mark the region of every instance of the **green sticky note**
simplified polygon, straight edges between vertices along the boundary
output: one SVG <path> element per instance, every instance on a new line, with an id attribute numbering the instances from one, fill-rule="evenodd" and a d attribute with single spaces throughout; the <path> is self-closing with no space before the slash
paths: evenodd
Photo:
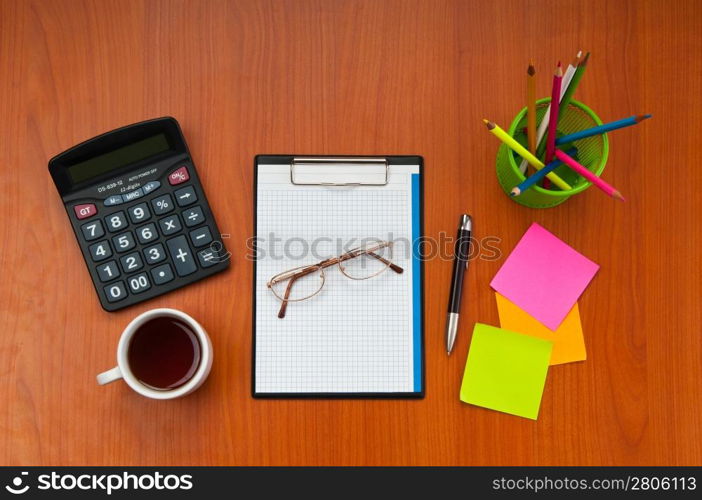
<path id="1" fill-rule="evenodd" d="M 539 338 L 521 334 L 476 322 L 466 364 L 459 398 L 467 403 L 515 415 L 533 419 L 537 418 L 551 355 L 552 342 Z"/>

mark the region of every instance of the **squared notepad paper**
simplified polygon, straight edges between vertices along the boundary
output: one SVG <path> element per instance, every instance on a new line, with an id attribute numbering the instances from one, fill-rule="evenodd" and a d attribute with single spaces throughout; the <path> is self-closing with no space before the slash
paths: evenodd
<path id="1" fill-rule="evenodd" d="M 259 165 L 257 171 L 256 216 L 257 249 L 255 285 L 254 395 L 397 394 L 421 392 L 421 303 L 418 291 L 421 286 L 418 259 L 413 258 L 412 243 L 419 226 L 418 182 L 419 166 L 392 166 L 387 186 L 323 187 L 291 185 L 289 165 Z M 285 317 L 281 319 L 277 315 L 281 303 L 265 284 L 275 275 L 292 268 L 314 264 L 324 259 L 340 255 L 354 247 L 365 237 L 394 241 L 392 261 L 405 270 L 400 274 L 388 270 L 371 279 L 355 281 L 345 277 L 336 266 L 324 269 L 325 283 L 319 294 L 305 301 L 289 303 Z"/>

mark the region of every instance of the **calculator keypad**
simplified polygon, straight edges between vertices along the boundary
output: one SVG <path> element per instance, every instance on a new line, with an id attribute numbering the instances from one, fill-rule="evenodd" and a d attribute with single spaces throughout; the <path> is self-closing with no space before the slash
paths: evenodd
<path id="1" fill-rule="evenodd" d="M 134 238 L 131 232 L 127 230 L 127 232 L 121 234 L 113 237 L 112 240 L 115 249 L 118 253 L 122 253 L 130 250 L 136 246 Z"/>
<path id="2" fill-rule="evenodd" d="M 118 281 L 104 287 L 104 291 L 108 302 L 116 302 L 125 299 L 127 295 L 126 289 L 122 281 Z"/>
<path id="3" fill-rule="evenodd" d="M 186 226 L 189 227 L 193 227 L 199 224 L 204 221 L 204 215 L 201 207 L 198 205 L 187 210 L 183 212 L 182 216 Z"/>
<path id="4" fill-rule="evenodd" d="M 159 288 L 169 291 L 199 279 L 198 271 L 204 272 L 202 277 L 212 274 L 210 268 L 221 262 L 220 256 L 227 253 L 210 247 L 219 235 L 202 192 L 187 167 L 180 164 L 166 178 L 168 182 L 150 181 L 133 191 L 107 197 L 99 202 L 101 212 L 99 216 L 95 204 L 70 205 L 77 216 L 85 219 L 75 226 L 79 238 L 86 242 L 84 246 L 103 305 L 109 310 L 117 309 L 160 294 Z"/>
<path id="5" fill-rule="evenodd" d="M 110 281 L 120 276 L 120 272 L 117 266 L 117 262 L 113 260 L 97 266 L 98 274 L 102 282 Z"/>
<path id="6" fill-rule="evenodd" d="M 113 254 L 108 241 L 105 240 L 94 244 L 89 247 L 90 254 L 93 261 L 98 262 L 102 261 L 108 258 Z"/>
<path id="7" fill-rule="evenodd" d="M 218 263 L 217 256 L 213 250 L 209 249 L 205 249 L 198 252 L 198 259 L 202 267 L 205 268 L 213 266 Z"/>
<path id="8" fill-rule="evenodd" d="M 147 291 L 151 286 L 151 284 L 147 273 L 144 272 L 130 277 L 127 279 L 130 291 L 135 294 L 141 293 Z"/>
<path id="9" fill-rule="evenodd" d="M 127 227 L 127 220 L 123 211 L 120 211 L 105 217 L 105 222 L 109 232 L 117 232 L 122 230 Z"/>
<path id="10" fill-rule="evenodd" d="M 120 263 L 125 273 L 135 272 L 143 268 L 143 263 L 140 255 L 138 252 L 134 252 L 120 258 Z"/>
<path id="11" fill-rule="evenodd" d="M 212 236 L 208 227 L 204 226 L 195 230 L 189 232 L 189 235 L 194 247 L 202 247 L 208 245 L 212 242 Z"/>
<path id="12" fill-rule="evenodd" d="M 147 203 L 141 203 L 127 209 L 129 216 L 132 223 L 137 224 L 141 223 L 149 219 L 151 216 Z"/>
<path id="13" fill-rule="evenodd" d="M 178 216 L 175 214 L 159 220 L 159 224 L 161 232 L 164 236 L 168 236 L 178 232 L 182 229 Z"/>
<path id="14" fill-rule="evenodd" d="M 141 244 L 146 244 L 157 239 L 158 237 L 158 233 L 156 227 L 154 223 L 150 223 L 146 225 L 136 229 L 137 238 Z"/>
<path id="15" fill-rule="evenodd" d="M 193 255 L 187 242 L 185 236 L 182 235 L 166 241 L 170 255 L 175 265 L 177 276 L 185 276 L 195 272 L 197 269 Z"/>
<path id="16" fill-rule="evenodd" d="M 148 264 L 155 264 L 160 262 L 166 259 L 166 254 L 163 244 L 159 243 L 155 245 L 147 248 L 143 250 L 144 255 L 146 260 Z"/>
<path id="17" fill-rule="evenodd" d="M 160 215 L 165 214 L 173 210 L 174 206 L 173 201 L 170 195 L 167 194 L 156 198 L 151 202 L 153 208 L 156 215 Z"/>
<path id="18" fill-rule="evenodd" d="M 91 241 L 102 237 L 105 233 L 103 226 L 100 220 L 94 220 L 94 221 L 86 223 L 81 226 L 81 230 L 86 241 Z"/>
<path id="19" fill-rule="evenodd" d="M 175 191 L 174 195 L 175 195 L 178 205 L 178 206 L 182 207 L 190 205 L 197 201 L 197 196 L 192 186 L 188 186 L 181 189 Z"/>
<path id="20" fill-rule="evenodd" d="M 157 285 L 168 283 L 174 279 L 174 275 L 171 267 L 168 263 L 160 266 L 156 267 L 151 270 L 151 274 L 154 282 Z"/>

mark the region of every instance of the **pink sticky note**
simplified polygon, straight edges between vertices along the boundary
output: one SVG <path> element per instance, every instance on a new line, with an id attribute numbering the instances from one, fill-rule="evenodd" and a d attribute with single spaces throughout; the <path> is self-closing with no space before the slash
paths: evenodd
<path id="1" fill-rule="evenodd" d="M 528 313 L 551 330 L 556 330 L 572 308 L 599 268 L 598 265 L 575 250 L 538 224 L 533 223 L 516 246 L 491 282 L 491 287 Z"/>

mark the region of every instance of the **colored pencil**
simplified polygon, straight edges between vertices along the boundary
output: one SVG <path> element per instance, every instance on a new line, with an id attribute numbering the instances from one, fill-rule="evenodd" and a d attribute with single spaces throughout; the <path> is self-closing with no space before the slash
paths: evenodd
<path id="1" fill-rule="evenodd" d="M 549 107 L 546 111 L 540 123 L 539 124 L 536 136 L 537 152 L 536 156 L 541 156 L 543 153 L 543 149 L 539 147 L 543 144 L 543 139 L 546 133 L 549 124 L 550 104 Z M 563 77 L 562 84 L 563 94 L 569 85 L 575 73 L 581 57 L 582 51 L 580 51 L 569 65 Z M 519 168 L 522 173 L 526 172 L 528 162 L 524 159 L 520 164 Z"/>
<path id="2" fill-rule="evenodd" d="M 542 169 L 545 165 L 507 133 L 493 122 L 484 119 L 487 129 L 510 148 L 516 152 L 525 159 L 538 170 Z M 568 190 L 572 189 L 570 185 L 563 180 L 553 172 L 550 172 L 547 176 L 550 180 L 560 188 L 564 190 Z"/>
<path id="3" fill-rule="evenodd" d="M 548 174 L 548 173 L 564 163 L 560 159 L 556 159 L 540 170 L 526 178 L 524 181 L 512 189 L 510 195 L 513 196 L 518 196 L 536 184 Z M 571 148 L 566 153 L 571 157 L 577 154 L 577 148 Z"/>
<path id="4" fill-rule="evenodd" d="M 569 167 L 589 181 L 611 197 L 624 201 L 624 198 L 620 192 L 566 154 L 560 150 L 556 150 L 555 155 L 560 160 Z"/>
<path id="5" fill-rule="evenodd" d="M 569 85 L 565 88 L 561 97 L 561 110 L 559 115 L 559 119 L 565 111 L 567 109 L 587 67 L 590 55 L 588 51 L 585 56 L 577 67 Z"/>
<path id="6" fill-rule="evenodd" d="M 530 63 L 527 72 L 528 75 L 527 80 L 527 132 L 528 148 L 531 153 L 535 155 L 536 153 L 536 102 L 535 79 L 535 69 L 532 61 Z"/>
<path id="7" fill-rule="evenodd" d="M 556 140 L 555 144 L 558 145 L 566 144 L 574 141 L 609 132 L 621 128 L 638 124 L 638 123 L 653 116 L 649 114 L 637 115 L 615 121 L 583 130 L 570 134 L 561 137 Z"/>
<path id="8" fill-rule="evenodd" d="M 563 73 L 560 61 L 559 61 L 553 77 L 552 93 L 550 109 L 549 124 L 546 146 L 545 164 L 552 162 L 555 149 L 556 129 L 558 121 L 559 105 L 560 105 L 561 87 Z"/>

